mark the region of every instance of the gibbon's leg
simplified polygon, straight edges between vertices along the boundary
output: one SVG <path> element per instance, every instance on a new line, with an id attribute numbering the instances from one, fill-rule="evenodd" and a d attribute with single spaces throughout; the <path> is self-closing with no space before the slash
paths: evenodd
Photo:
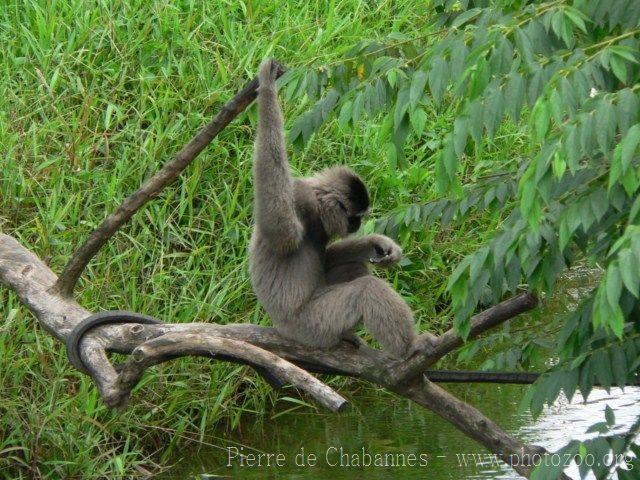
<path id="1" fill-rule="evenodd" d="M 285 148 L 283 132 L 283 118 L 278 102 L 275 83 L 276 75 L 276 64 L 271 60 L 267 60 L 261 65 L 259 73 L 258 104 L 259 117 L 254 152 L 254 162 L 253 171 L 255 194 L 255 218 L 257 227 L 279 252 L 285 254 L 296 249 L 303 236 L 304 229 L 296 214 L 294 201 L 293 184 Z"/>
<path id="2" fill-rule="evenodd" d="M 402 298 L 385 281 L 371 275 L 367 275 L 348 282 L 329 286 L 319 291 L 298 313 L 297 324 L 301 326 L 296 340 L 314 346 L 327 348 L 336 345 L 346 334 L 347 338 L 361 320 L 367 329 L 386 351 L 399 358 L 403 358 L 411 354 L 415 347 L 416 336 L 412 312 Z"/>

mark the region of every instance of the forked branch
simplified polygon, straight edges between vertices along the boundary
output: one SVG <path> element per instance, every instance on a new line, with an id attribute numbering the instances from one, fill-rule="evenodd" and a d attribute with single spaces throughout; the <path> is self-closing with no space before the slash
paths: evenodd
<path id="1" fill-rule="evenodd" d="M 96 383 L 104 402 L 111 407 L 121 407 L 125 405 L 132 389 L 148 367 L 180 356 L 190 355 L 207 356 L 215 359 L 236 362 L 240 361 L 264 368 L 278 377 L 305 391 L 320 403 L 335 411 L 342 411 L 347 403 L 345 399 L 306 371 L 279 356 L 250 343 L 219 332 L 215 327 L 222 327 L 206 324 L 176 324 L 146 325 L 131 323 L 97 328 L 86 335 L 80 343 L 80 356 L 90 375 Z M 20 299 L 36 316 L 43 327 L 57 338 L 64 341 L 76 325 L 92 314 L 72 300 L 52 293 L 50 288 L 56 280 L 55 274 L 39 259 L 32 253 L 24 248 L 11 236 L 0 234 L 0 280 L 18 295 Z M 116 371 L 107 356 L 107 352 L 135 353 L 121 372 Z"/>
<path id="2" fill-rule="evenodd" d="M 129 324 L 102 326 L 88 333 L 80 343 L 80 354 L 107 405 L 118 406 L 125 404 L 133 388 L 147 367 L 180 355 L 205 355 L 220 359 L 229 354 L 269 368 L 329 408 L 339 411 L 345 407 L 345 399 L 307 372 L 317 371 L 361 378 L 391 390 L 435 412 L 509 463 L 525 454 L 539 453 L 541 449 L 523 443 L 511 436 L 473 407 L 457 399 L 421 376 L 402 382 L 392 375 L 401 371 L 402 362 L 391 359 L 384 352 L 367 347 L 356 348 L 347 342 L 331 350 L 312 349 L 280 337 L 273 328 L 247 324 L 218 325 L 207 323 L 149 325 Z M 44 263 L 10 236 L 0 234 L 0 280 L 18 295 L 20 299 L 33 313 L 45 329 L 63 341 L 76 325 L 91 314 L 71 299 L 50 292 L 57 277 Z M 519 296 L 506 302 L 509 308 L 494 308 L 474 317 L 470 338 L 508 319 L 506 311 L 514 315 L 534 306 L 527 297 Z M 440 357 L 463 342 L 453 329 L 440 336 L 436 351 Z M 108 360 L 107 352 L 134 354 L 122 371 L 118 373 Z M 532 469 L 526 464 L 513 464 L 513 468 L 527 477 Z"/>
<path id="3" fill-rule="evenodd" d="M 472 317 L 470 329 L 469 338 L 474 338 L 511 318 L 536 307 L 538 303 L 538 299 L 533 293 L 525 292 L 504 301 Z M 445 355 L 460 347 L 464 342 L 457 331 L 452 328 L 439 337 L 434 353 L 425 351 L 415 355 L 407 361 L 392 368 L 391 376 L 399 383 L 404 383 L 419 375 Z"/>
<path id="4" fill-rule="evenodd" d="M 530 475 L 531 466 L 513 461 L 518 455 L 540 453 L 540 449 L 523 443 L 511 436 L 476 409 L 454 397 L 424 377 L 425 369 L 443 356 L 462 345 L 463 341 L 455 330 L 451 329 L 439 337 L 434 350 L 419 352 L 406 362 L 394 360 L 382 351 L 363 346 L 357 348 L 346 342 L 331 350 L 312 349 L 280 337 L 273 328 L 246 324 L 218 325 L 207 323 L 169 324 L 134 324 L 102 325 L 87 333 L 79 342 L 79 358 L 95 382 L 105 403 L 112 407 L 125 405 L 134 386 L 138 383 L 146 368 L 183 355 L 194 355 L 249 364 L 258 369 L 263 368 L 307 393 L 323 405 L 334 411 L 340 411 L 346 407 L 346 399 L 308 372 L 330 373 L 362 378 L 390 390 L 434 411 L 468 435 L 481 443 L 523 475 Z M 89 262 L 116 231 L 131 218 L 133 214 L 174 180 L 223 128 L 248 106 L 255 97 L 258 80 L 254 79 L 222 108 L 221 112 L 194 137 L 178 154 L 108 216 L 75 252 L 59 278 L 35 255 L 9 236 L 0 234 L 0 281 L 17 294 L 21 302 L 31 310 L 43 328 L 63 342 L 81 321 L 92 314 L 73 300 L 73 290 L 80 276 Z M 538 300 L 531 294 L 521 294 L 473 317 L 469 339 L 535 306 Z M 120 371 L 116 371 L 107 356 L 108 351 L 132 355 Z"/>
<path id="5" fill-rule="evenodd" d="M 140 380 L 145 370 L 149 367 L 177 357 L 186 355 L 203 356 L 224 360 L 231 359 L 242 359 L 248 364 L 260 366 L 266 369 L 278 378 L 308 393 L 320 403 L 332 411 L 341 412 L 347 405 L 347 401 L 329 387 L 301 368 L 268 351 L 244 341 L 232 339 L 192 334 L 169 333 L 147 341 L 134 349 L 130 359 L 121 371 L 118 379 L 120 391 L 127 395 Z"/>

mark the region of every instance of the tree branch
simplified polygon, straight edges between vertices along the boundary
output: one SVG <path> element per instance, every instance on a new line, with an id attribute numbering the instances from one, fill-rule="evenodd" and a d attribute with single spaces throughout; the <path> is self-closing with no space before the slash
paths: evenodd
<path id="1" fill-rule="evenodd" d="M 348 404 L 346 400 L 326 385 L 299 367 L 268 351 L 243 341 L 232 339 L 190 334 L 177 334 L 173 333 L 161 336 L 143 343 L 134 349 L 130 360 L 125 365 L 118 378 L 118 385 L 124 400 L 139 381 L 148 367 L 185 355 L 204 356 L 222 360 L 231 360 L 241 359 L 249 364 L 263 367 L 280 379 L 286 380 L 292 385 L 308 393 L 323 405 L 333 411 L 340 412 L 344 410 Z"/>
<path id="2" fill-rule="evenodd" d="M 73 254 L 52 289 L 52 293 L 56 293 L 64 297 L 70 297 L 79 278 L 89 262 L 99 250 L 115 233 L 125 223 L 143 206 L 169 184 L 176 180 L 179 175 L 215 137 L 257 97 L 258 78 L 256 77 L 229 101 L 223 106 L 221 111 L 190 140 L 178 153 L 174 159 L 168 162 L 153 176 L 144 183 L 139 189 L 124 200 L 89 236 L 85 242 Z M 277 73 L 278 78 L 285 72 L 282 66 Z"/>
<path id="3" fill-rule="evenodd" d="M 152 365 L 183 355 L 205 355 L 224 360 L 243 359 L 275 373 L 306 392 L 322 404 L 336 411 L 340 411 L 346 407 L 346 400 L 307 372 L 274 354 L 227 335 L 220 335 L 217 326 L 206 324 L 173 324 L 147 325 L 131 323 L 99 327 L 87 333 L 80 342 L 80 355 L 82 362 L 95 382 L 105 403 L 111 407 L 122 407 L 129 396 L 136 367 L 128 364 L 123 373 L 118 373 L 108 359 L 107 352 L 130 353 L 136 349 L 142 365 Z M 56 279 L 55 274 L 33 254 L 20 245 L 12 236 L 0 234 L 0 280 L 17 293 L 20 299 L 34 314 L 45 329 L 64 342 L 75 326 L 91 314 L 71 299 L 52 294 L 50 288 Z M 185 346 L 184 351 L 179 351 L 175 345 Z M 171 354 L 166 353 L 172 344 L 174 347 Z M 196 326 L 187 331 L 180 327 Z M 145 368 L 138 367 L 140 376 Z M 160 357 L 158 351 L 168 355 Z"/>
<path id="4" fill-rule="evenodd" d="M 426 379 L 420 378 L 411 385 L 398 386 L 394 391 L 433 411 L 451 423 L 468 436 L 482 444 L 506 463 L 510 465 L 520 474 L 526 477 L 530 476 L 532 468 L 531 462 L 533 454 L 542 455 L 548 452 L 542 447 L 525 444 L 503 431 L 500 427 L 475 408 L 461 401 L 440 387 Z M 571 479 L 562 473 L 558 478 L 562 480 L 569 480 Z"/>
<path id="5" fill-rule="evenodd" d="M 479 411 L 456 398 L 421 376 L 400 381 L 392 376 L 397 372 L 404 373 L 401 361 L 394 360 L 382 351 L 363 346 L 358 348 L 346 342 L 331 350 L 312 349 L 280 337 L 273 328 L 247 324 L 218 325 L 206 323 L 166 324 L 125 324 L 101 326 L 87 333 L 80 342 L 80 357 L 95 381 L 103 400 L 109 406 L 122 406 L 147 367 L 181 355 L 205 355 L 222 359 L 230 354 L 273 369 L 294 385 L 304 390 L 325 406 L 338 411 L 345 407 L 345 399 L 300 368 L 361 378 L 386 388 L 432 410 L 507 462 L 512 463 L 510 456 L 517 453 L 523 460 L 544 450 L 524 444 L 504 431 Z M 91 314 L 72 299 L 53 293 L 51 289 L 57 278 L 45 264 L 10 236 L 0 234 L 0 281 L 16 292 L 20 299 L 33 313 L 45 329 L 63 341 L 77 324 Z M 470 338 L 536 305 L 527 293 L 506 301 L 474 317 Z M 433 356 L 419 354 L 413 361 L 411 372 L 453 350 L 463 342 L 453 329 L 440 336 Z M 107 357 L 107 352 L 134 353 L 120 373 L 116 372 Z M 528 475 L 531 469 L 528 465 L 512 464 L 518 472 Z"/>
<path id="6" fill-rule="evenodd" d="M 434 351 L 424 351 L 415 355 L 407 361 L 391 368 L 390 375 L 398 383 L 407 382 L 419 376 L 431 365 L 447 354 L 463 345 L 464 341 L 460 336 L 456 329 L 452 328 L 439 337 Z M 537 297 L 533 293 L 525 292 L 508 299 L 472 317 L 470 331 L 468 338 L 472 339 L 492 328 L 520 314 L 536 307 L 538 303 Z"/>

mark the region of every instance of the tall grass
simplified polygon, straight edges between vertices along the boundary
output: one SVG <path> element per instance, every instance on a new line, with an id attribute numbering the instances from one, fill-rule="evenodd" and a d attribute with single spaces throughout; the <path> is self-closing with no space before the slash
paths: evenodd
<path id="1" fill-rule="evenodd" d="M 335 0 L 310 2 L 282 1 L 3 0 L 0 4 L 0 230 L 15 236 L 59 271 L 74 248 L 107 214 L 176 151 L 252 75 L 263 57 L 272 55 L 288 65 L 314 67 L 337 60 L 359 39 L 382 37 L 394 31 L 416 36 L 424 25 L 429 6 L 416 0 L 384 1 Z M 0 474 L 8 478 L 114 477 L 135 475 L 164 466 L 177 445 L 205 441 L 217 425 L 237 426 L 244 413 L 288 407 L 246 368 L 195 359 L 182 359 L 150 371 L 135 392 L 133 404 L 120 413 L 105 408 L 91 382 L 68 365 L 62 346 L 45 333 L 11 293 L 3 288 L 0 292 Z M 153 201 L 110 241 L 84 274 L 78 300 L 90 310 L 129 309 L 154 315 L 172 322 L 268 322 L 250 291 L 245 254 L 251 223 L 251 152 L 254 108 L 233 123 L 161 197 Z M 369 181 L 378 213 L 431 195 L 431 164 L 423 146 L 408 154 L 412 167 L 402 173 L 389 169 L 376 139 L 378 126 L 371 121 L 354 130 L 341 130 L 334 121 L 291 161 L 299 175 L 332 163 L 351 164 Z M 434 319 L 450 263 L 477 242 L 470 233 L 479 226 L 472 225 L 462 235 L 434 230 L 409 234 L 401 239 L 411 263 L 391 277 L 426 325 Z M 504 156 L 517 140 L 518 131 L 508 132 L 483 154 Z M 303 103 L 284 105 L 289 120 L 308 107 Z M 429 131 L 437 132 L 448 116 L 429 118 Z"/>

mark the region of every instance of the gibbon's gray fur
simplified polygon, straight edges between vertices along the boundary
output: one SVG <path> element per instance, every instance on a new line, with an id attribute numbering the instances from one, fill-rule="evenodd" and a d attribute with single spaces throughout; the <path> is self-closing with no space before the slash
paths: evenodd
<path id="1" fill-rule="evenodd" d="M 285 149 L 282 114 L 278 102 L 275 81 L 275 66 L 270 60 L 260 65 L 258 99 L 259 119 L 255 144 L 253 173 L 255 192 L 255 223 L 250 248 L 250 273 L 253 289 L 280 334 L 305 345 L 324 348 L 335 346 L 343 339 L 358 343 L 353 330 L 361 322 L 386 351 L 399 358 L 405 358 L 418 348 L 429 348 L 435 337 L 430 334 L 416 336 L 412 312 L 402 298 L 383 280 L 370 274 L 369 263 L 385 268 L 397 264 L 402 254 L 400 247 L 391 239 L 382 235 L 371 235 L 328 243 L 335 238 L 342 238 L 357 231 L 369 207 L 368 192 L 362 180 L 350 169 L 340 166 L 327 169 L 308 178 L 292 178 Z"/>

